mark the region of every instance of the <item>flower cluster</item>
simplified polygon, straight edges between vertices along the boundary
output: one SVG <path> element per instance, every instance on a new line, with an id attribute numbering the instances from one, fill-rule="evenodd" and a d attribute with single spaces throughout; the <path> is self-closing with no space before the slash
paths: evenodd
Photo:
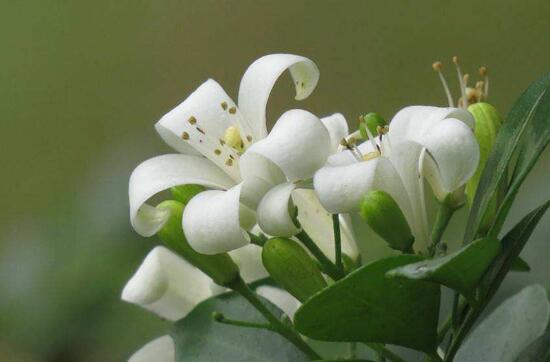
<path id="1" fill-rule="evenodd" d="M 155 127 L 162 139 L 178 153 L 157 156 L 142 163 L 133 171 L 129 183 L 130 217 L 132 225 L 139 234 L 146 237 L 158 235 L 168 247 L 160 246 L 153 249 L 123 290 L 122 298 L 150 310 L 171 321 L 182 319 L 200 302 L 234 287 L 234 278 L 241 278 L 248 284 L 270 276 L 279 281 L 261 253 L 267 239 L 284 238 L 303 241 L 309 252 L 319 259 L 324 273 L 334 279 L 338 279 L 338 273 L 330 273 L 330 267 L 345 264 L 342 259 L 354 266 L 360 257 L 350 217 L 366 206 L 364 214 L 372 228 L 383 237 L 392 227 L 392 217 L 401 218 L 412 236 L 407 245 L 393 245 L 388 237 L 389 246 L 406 251 L 424 251 L 433 242 L 425 204 L 425 179 L 439 201 L 456 207 L 463 202 L 465 186 L 478 167 L 480 151 L 474 132 L 475 119 L 465 108 L 474 97 L 468 94 L 459 107 L 410 106 L 402 109 L 387 123 L 377 115 L 360 117 L 360 129 L 350 132 L 345 117 L 338 113 L 323 118 L 303 109 L 291 109 L 282 114 L 269 132 L 266 122 L 266 107 L 270 93 L 277 79 L 288 69 L 295 85 L 297 101 L 306 98 L 314 91 L 319 79 L 319 70 L 313 61 L 301 56 L 286 54 L 274 54 L 262 57 L 250 65 L 241 80 L 236 104 L 215 80 L 207 80 L 182 102 L 158 121 Z M 257 291 L 281 306 L 291 316 L 300 302 L 278 288 L 263 286 Z M 173 348 L 169 339 L 163 338 L 141 350 L 136 356 L 154 355 L 151 360 L 161 360 L 160 353 L 167 353 L 173 360 Z M 171 199 L 153 207 L 150 199 L 166 190 L 172 190 Z M 369 192 L 382 191 L 385 196 L 367 200 L 382 200 L 379 204 L 365 205 Z M 386 228 L 375 220 L 390 220 Z M 337 223 L 338 236 L 332 235 Z M 335 248 L 335 237 L 340 245 Z"/>

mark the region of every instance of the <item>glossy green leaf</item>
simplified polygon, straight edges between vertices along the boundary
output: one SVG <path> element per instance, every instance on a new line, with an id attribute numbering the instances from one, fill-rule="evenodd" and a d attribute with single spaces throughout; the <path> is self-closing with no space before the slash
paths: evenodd
<path id="1" fill-rule="evenodd" d="M 372 262 L 362 267 L 310 298 L 296 313 L 294 319 L 296 328 L 303 334 L 314 339 L 329 341 L 340 341 L 371 342 L 394 344 L 429 352 L 435 351 L 436 343 L 436 332 L 438 320 L 440 297 L 440 289 L 438 285 L 422 281 L 405 279 L 387 278 L 386 272 L 401 266 L 420 261 L 423 257 L 412 255 L 401 255 Z"/>
<path id="2" fill-rule="evenodd" d="M 501 181 L 506 180 L 515 151 L 519 149 L 519 155 L 515 170 L 509 185 L 505 198 L 500 207 L 493 228 L 492 236 L 498 233 L 521 184 L 550 140 L 550 73 L 532 83 L 516 102 L 506 118 L 497 136 L 495 145 L 483 171 L 472 206 L 465 236 L 466 243 L 472 241 L 476 235 L 491 199 L 495 194 Z"/>
<path id="3" fill-rule="evenodd" d="M 221 312 L 228 318 L 237 319 L 261 323 L 266 323 L 265 319 L 242 297 L 233 293 L 229 293 L 220 296 L 211 298 L 201 303 L 186 317 L 175 324 L 171 334 L 175 342 L 176 350 L 176 361 L 245 361 L 249 362 L 270 361 L 276 362 L 285 361 L 307 361 L 308 359 L 304 354 L 285 339 L 273 332 L 266 330 L 231 326 L 222 324 L 213 320 L 212 312 Z M 276 307 L 264 299 L 262 299 L 277 316 L 281 316 L 282 312 Z"/>
<path id="4" fill-rule="evenodd" d="M 459 292 L 469 298 L 483 275 L 500 250 L 500 241 L 496 239 L 480 239 L 470 244 L 455 252 L 443 257 L 422 261 L 397 268 L 388 272 L 387 275 L 391 277 L 401 277 L 411 279 L 429 281 L 444 285 Z"/>
<path id="5" fill-rule="evenodd" d="M 547 298 L 546 291 L 541 285 L 534 285 L 525 288 L 519 293 L 505 301 L 474 330 L 459 350 L 454 360 L 456 362 L 482 361 L 487 362 L 512 362 L 516 360 L 524 349 L 544 333 L 550 317 L 550 304 Z"/>
<path id="6" fill-rule="evenodd" d="M 511 271 L 520 272 L 529 272 L 531 269 L 529 265 L 525 260 L 518 256 L 512 262 L 510 268 Z"/>

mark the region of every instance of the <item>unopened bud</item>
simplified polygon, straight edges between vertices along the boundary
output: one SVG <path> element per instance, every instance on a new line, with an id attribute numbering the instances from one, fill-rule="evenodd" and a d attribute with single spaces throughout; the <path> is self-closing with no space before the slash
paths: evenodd
<path id="1" fill-rule="evenodd" d="M 227 253 L 211 255 L 207 255 L 196 252 L 189 244 L 185 237 L 182 226 L 182 217 L 184 208 L 184 204 L 178 201 L 172 200 L 166 200 L 158 205 L 157 209 L 169 212 L 168 220 L 162 228 L 157 234 L 162 241 L 170 248 L 213 279 L 218 285 L 225 285 L 238 277 L 239 271 L 238 267 Z"/>
<path id="2" fill-rule="evenodd" d="M 303 248 L 296 242 L 290 239 L 284 238 L 274 238 L 267 241 L 262 250 L 262 260 L 265 267 L 273 279 L 281 286 L 300 301 L 303 302 L 314 294 L 327 286 L 327 284 L 315 262 Z"/>
<path id="3" fill-rule="evenodd" d="M 401 210 L 395 200 L 386 192 L 379 190 L 374 190 L 367 193 L 364 197 L 361 203 L 361 215 L 367 222 L 370 227 L 381 237 L 388 243 L 391 248 L 405 252 L 411 252 L 414 239 L 409 226 Z"/>
<path id="4" fill-rule="evenodd" d="M 491 104 L 482 102 L 470 105 L 467 110 L 472 114 L 475 120 L 475 136 L 479 145 L 480 153 L 480 160 L 477 169 L 475 173 L 466 185 L 467 202 L 470 207 L 473 203 L 473 200 L 484 168 L 495 143 L 498 132 L 502 123 L 502 119 L 495 108 Z M 497 199 L 495 196 L 491 201 L 483 222 L 481 228 L 485 229 L 492 220 L 492 218 L 496 211 L 497 203 Z"/>
<path id="5" fill-rule="evenodd" d="M 372 112 L 364 116 L 360 117 L 360 121 L 359 128 L 361 135 L 362 139 L 368 139 L 368 134 L 366 130 L 367 129 L 370 131 L 371 135 L 376 136 L 378 133 L 378 127 L 383 127 L 387 125 L 387 123 L 383 117 L 376 113 Z"/>
<path id="6" fill-rule="evenodd" d="M 188 185 L 183 185 L 172 187 L 170 190 L 172 196 L 175 200 L 180 202 L 186 204 L 197 194 L 205 190 L 203 186 L 194 184 L 186 184 Z"/>

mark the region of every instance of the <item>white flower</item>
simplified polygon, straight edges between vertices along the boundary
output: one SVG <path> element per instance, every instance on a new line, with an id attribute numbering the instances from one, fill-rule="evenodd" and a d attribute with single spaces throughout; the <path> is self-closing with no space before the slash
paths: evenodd
<path id="1" fill-rule="evenodd" d="M 121 298 L 125 301 L 138 305 L 170 321 L 176 321 L 186 316 L 198 304 L 208 298 L 226 291 L 226 289 L 217 287 L 212 280 L 201 271 L 168 249 L 162 246 L 157 246 L 148 254 L 136 272 L 124 287 Z M 261 263 L 261 248 L 255 245 L 248 245 L 230 253 L 231 257 L 240 268 L 242 277 L 245 282 L 250 283 L 269 276 Z"/>
<path id="2" fill-rule="evenodd" d="M 326 165 L 314 175 L 314 187 L 323 206 L 332 213 L 358 212 L 361 199 L 370 190 L 378 189 L 388 192 L 400 206 L 417 240 L 428 241 L 428 233 L 423 191 L 423 175 L 429 181 L 436 196 L 442 200 L 450 193 L 462 187 L 475 171 L 479 160 L 479 148 L 473 133 L 474 121 L 472 117 L 467 111 L 454 108 L 444 108 L 421 106 L 411 106 L 403 109 L 395 115 L 389 126 L 387 133 L 363 143 L 351 150 L 345 150 L 330 157 Z"/>
<path id="3" fill-rule="evenodd" d="M 128 362 L 175 362 L 175 347 L 173 339 L 168 335 L 164 335 L 153 340 L 148 343 L 141 348 L 137 351 L 129 358 Z"/>
<path id="4" fill-rule="evenodd" d="M 130 213 L 132 225 L 138 233 L 144 236 L 152 236 L 163 226 L 168 215 L 145 202 L 154 195 L 173 186 L 185 184 L 199 184 L 211 189 L 195 196 L 186 206 L 183 217 L 183 227 L 187 240 L 194 249 L 205 254 L 215 254 L 240 248 L 250 242 L 248 231 L 256 224 L 256 207 L 268 190 L 277 185 L 286 182 L 296 183 L 300 180 L 311 178 L 314 172 L 323 165 L 339 140 L 343 131 L 340 116 L 334 116 L 321 120 L 309 112 L 301 110 L 290 110 L 282 115 L 268 135 L 266 124 L 265 110 L 269 94 L 276 80 L 285 70 L 289 70 L 296 87 L 296 100 L 304 99 L 312 92 L 318 82 L 319 74 L 317 67 L 311 60 L 300 56 L 285 54 L 273 54 L 258 59 L 247 69 L 241 81 L 237 106 L 216 81 L 207 80 L 183 102 L 163 117 L 155 126 L 158 132 L 167 143 L 182 154 L 163 155 L 148 160 L 139 165 L 131 175 L 129 185 Z M 300 211 L 307 206 L 299 205 Z"/>

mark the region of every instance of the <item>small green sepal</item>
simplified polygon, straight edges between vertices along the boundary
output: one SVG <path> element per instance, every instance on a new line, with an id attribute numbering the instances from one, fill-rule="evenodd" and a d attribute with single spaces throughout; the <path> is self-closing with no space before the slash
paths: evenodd
<path id="1" fill-rule="evenodd" d="M 272 238 L 267 241 L 264 246 L 262 252 L 262 260 L 265 267 L 271 276 L 276 282 L 299 300 L 303 302 L 311 296 L 326 287 L 327 284 L 315 262 L 304 249 L 303 247 L 293 240 L 285 238 Z"/>
<path id="2" fill-rule="evenodd" d="M 360 214 L 374 231 L 387 242 L 390 247 L 397 250 L 408 253 L 412 252 L 412 247 L 414 240 L 411 230 L 401 210 L 395 200 L 386 192 L 379 190 L 374 190 L 367 193 L 364 197 L 360 205 L 361 209 Z"/>

